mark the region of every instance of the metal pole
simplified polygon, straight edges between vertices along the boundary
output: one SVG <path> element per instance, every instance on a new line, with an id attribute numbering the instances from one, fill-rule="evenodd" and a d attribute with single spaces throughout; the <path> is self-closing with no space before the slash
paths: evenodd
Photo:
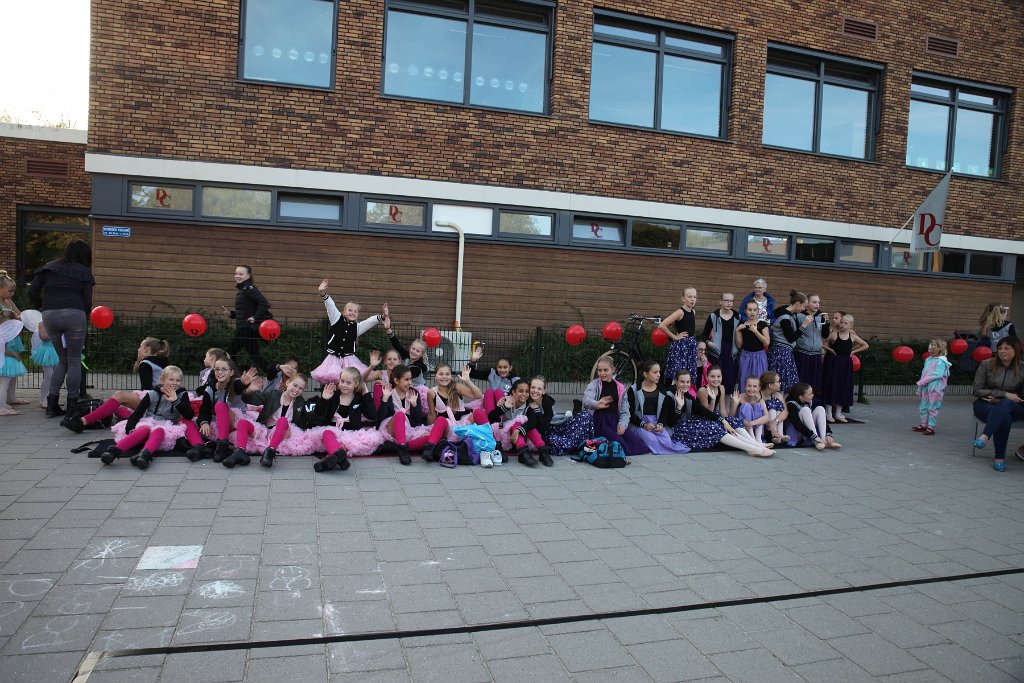
<path id="1" fill-rule="evenodd" d="M 440 227 L 447 227 L 457 231 L 459 240 L 458 245 L 457 281 L 456 286 L 456 302 L 454 326 L 456 331 L 461 329 L 460 325 L 462 302 L 463 268 L 464 256 L 464 233 L 461 227 L 453 222 L 441 221 L 435 221 L 435 226 Z"/>

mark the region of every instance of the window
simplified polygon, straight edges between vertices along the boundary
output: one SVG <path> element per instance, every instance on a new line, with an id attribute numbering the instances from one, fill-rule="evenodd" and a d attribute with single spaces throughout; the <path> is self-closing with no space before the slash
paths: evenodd
<path id="1" fill-rule="evenodd" d="M 336 27 L 336 3 L 332 0 L 242 0 L 242 33 L 240 63 L 240 79 L 319 88 L 332 88 L 333 82 Z"/>
<path id="2" fill-rule="evenodd" d="M 499 215 L 499 233 L 509 235 L 537 236 L 552 237 L 553 216 L 544 214 L 529 214 L 505 211 L 501 211 Z"/>
<path id="3" fill-rule="evenodd" d="M 953 273 L 962 274 L 966 271 L 967 254 L 962 252 L 939 251 L 932 253 L 932 272 Z"/>
<path id="4" fill-rule="evenodd" d="M 924 253 L 911 253 L 909 247 L 896 246 L 892 246 L 890 256 L 890 268 L 895 270 L 914 271 L 922 271 L 924 268 Z"/>
<path id="5" fill-rule="evenodd" d="M 839 259 L 840 263 L 853 264 L 858 264 L 875 266 L 877 262 L 877 245 L 873 244 L 842 242 L 840 249 L 840 254 Z"/>
<path id="6" fill-rule="evenodd" d="M 680 246 L 681 228 L 677 225 L 637 220 L 632 223 L 631 246 L 636 247 L 654 249 L 678 251 Z"/>
<path id="7" fill-rule="evenodd" d="M 278 213 L 281 220 L 299 220 L 340 222 L 342 203 L 341 199 L 336 197 L 323 197 L 281 193 L 278 197 Z"/>
<path id="8" fill-rule="evenodd" d="M 625 225 L 624 221 L 576 216 L 573 222 L 571 239 L 590 243 L 605 244 L 611 246 L 622 246 L 624 242 Z"/>
<path id="9" fill-rule="evenodd" d="M 76 210 L 40 207 L 34 210 L 19 210 L 18 263 L 14 277 L 25 283 L 31 282 L 35 269 L 61 256 L 70 240 L 80 239 L 88 242 L 92 239 L 89 224 L 88 209 Z"/>
<path id="10" fill-rule="evenodd" d="M 365 221 L 368 224 L 398 227 L 396 226 L 418 227 L 422 228 L 424 224 L 425 209 L 423 205 L 370 200 L 366 202 Z"/>
<path id="11" fill-rule="evenodd" d="M 1002 151 L 1005 145 L 1005 122 L 1010 90 L 929 76 L 915 75 L 912 80 L 906 158 L 906 166 L 945 171 L 950 169 L 959 174 L 987 177 L 999 177 Z"/>
<path id="12" fill-rule="evenodd" d="M 129 186 L 129 208 L 165 212 L 184 212 L 191 213 L 194 209 L 194 188 L 185 186 L 140 184 L 132 182 Z"/>
<path id="13" fill-rule="evenodd" d="M 784 259 L 788 259 L 789 241 L 789 236 L 772 235 L 753 233 L 748 233 L 747 238 L 747 255 L 765 257 Z"/>
<path id="14" fill-rule="evenodd" d="M 795 260 L 826 263 L 835 263 L 835 244 L 834 240 L 798 237 L 795 240 Z"/>
<path id="15" fill-rule="evenodd" d="M 384 94 L 538 113 L 545 112 L 549 67 L 552 3 L 502 0 L 391 0 L 388 5 L 383 72 Z"/>
<path id="16" fill-rule="evenodd" d="M 687 250 L 706 250 L 727 253 L 731 252 L 731 232 L 723 230 L 703 229 L 688 228 L 686 232 L 686 241 L 685 245 Z"/>
<path id="17" fill-rule="evenodd" d="M 971 275 L 976 275 L 997 277 L 1002 275 L 1003 256 L 1000 254 L 994 254 L 972 253 L 969 262 L 970 266 L 969 270 Z"/>
<path id="18" fill-rule="evenodd" d="M 601 13 L 594 20 L 589 117 L 592 121 L 607 122 L 710 137 L 723 137 L 725 129 L 724 110 L 731 36 L 654 22 L 641 22 L 617 15 Z"/>
<path id="19" fill-rule="evenodd" d="M 470 206 L 435 204 L 433 208 L 433 220 L 431 226 L 431 231 L 447 234 L 457 234 L 453 228 L 437 226 L 437 223 L 452 223 L 459 226 L 466 235 L 479 235 L 492 236 L 493 230 L 494 210 L 490 208 Z"/>
<path id="20" fill-rule="evenodd" d="M 864 159 L 873 159 L 874 137 L 878 119 L 878 90 L 882 66 L 840 57 L 825 56 L 778 46 L 770 46 L 768 52 L 762 142 L 766 145 L 831 155 Z"/>
<path id="21" fill-rule="evenodd" d="M 271 217 L 271 191 L 215 187 L 204 187 L 202 194 L 202 215 L 206 217 L 247 219 L 252 220 L 269 221 Z"/>

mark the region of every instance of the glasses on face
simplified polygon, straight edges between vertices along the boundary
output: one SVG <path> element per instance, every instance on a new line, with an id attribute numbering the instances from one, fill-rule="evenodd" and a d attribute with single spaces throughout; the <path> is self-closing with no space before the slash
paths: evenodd
<path id="1" fill-rule="evenodd" d="M 215 367 L 213 372 L 230 372 L 231 370 L 230 368 L 220 367 Z"/>
<path id="2" fill-rule="evenodd" d="M 734 300 L 732 299 L 723 299 L 720 301 L 724 304 L 730 304 L 734 303 Z"/>

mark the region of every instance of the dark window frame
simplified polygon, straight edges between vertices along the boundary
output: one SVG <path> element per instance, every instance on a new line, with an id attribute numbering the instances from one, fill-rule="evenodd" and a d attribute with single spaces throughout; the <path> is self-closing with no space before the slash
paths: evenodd
<path id="1" fill-rule="evenodd" d="M 637 217 L 628 219 L 628 239 L 625 243 L 628 249 L 642 253 L 655 254 L 678 254 L 682 252 L 685 244 L 686 225 L 684 222 L 655 218 Z M 669 248 L 649 247 L 634 244 L 633 234 L 635 223 L 644 223 L 662 225 L 669 227 L 674 227 L 678 229 L 678 245 L 675 249 Z"/>
<path id="2" fill-rule="evenodd" d="M 432 231 L 431 218 L 433 201 L 416 200 L 376 195 L 362 195 L 358 204 L 360 212 L 358 226 L 359 230 L 375 232 L 379 231 L 391 234 L 416 235 L 429 235 Z M 423 225 L 419 226 L 400 224 L 373 223 L 366 220 L 367 207 L 368 203 L 381 203 L 416 206 L 422 208 L 424 218 Z"/>
<path id="3" fill-rule="evenodd" d="M 549 116 L 553 66 L 556 4 L 554 0 L 501 0 L 501 4 L 516 5 L 526 5 L 547 11 L 547 18 L 541 31 L 541 24 L 476 11 L 476 0 L 466 0 L 466 11 L 430 4 L 429 0 L 421 2 L 414 0 L 386 0 L 384 8 L 384 27 L 383 31 L 380 76 L 380 94 L 382 98 L 422 102 L 456 107 L 506 112 L 537 116 Z M 389 16 L 392 11 L 466 21 L 465 67 L 463 81 L 463 97 L 459 102 L 388 93 L 385 89 L 387 62 L 386 50 Z M 473 27 L 475 23 L 528 31 L 545 34 L 545 64 L 543 80 L 544 93 L 542 98 L 543 106 L 541 111 L 534 111 L 477 104 L 471 102 L 473 33 Z"/>
<path id="4" fill-rule="evenodd" d="M 319 86 L 304 84 L 297 84 L 281 81 L 267 80 L 249 77 L 245 76 L 245 48 L 247 36 L 246 15 L 246 6 L 252 0 L 241 0 L 240 4 L 237 67 L 237 80 L 243 83 L 311 90 L 322 92 L 332 92 L 336 90 L 339 13 L 339 0 L 318 0 L 324 2 L 330 2 L 333 6 L 333 18 L 331 24 L 334 28 L 331 34 L 330 67 L 329 66 L 330 80 L 329 86 Z"/>
<path id="5" fill-rule="evenodd" d="M 273 190 L 271 219 L 273 223 L 285 225 L 300 224 L 312 224 L 317 226 L 341 228 L 345 227 L 346 223 L 347 198 L 344 194 L 310 191 L 299 189 L 280 188 Z M 339 218 L 336 220 L 286 216 L 281 215 L 281 197 L 307 197 L 313 199 L 336 199 L 339 203 Z"/>
<path id="6" fill-rule="evenodd" d="M 717 31 L 641 17 L 612 11 L 595 9 L 592 25 L 592 44 L 599 43 L 656 53 L 655 73 L 654 112 L 654 123 L 651 127 L 591 118 L 588 104 L 588 119 L 590 123 L 621 127 L 715 140 L 728 140 L 728 115 L 731 99 L 732 67 L 734 35 Z M 722 78 L 720 86 L 718 135 L 714 136 L 662 128 L 661 121 L 663 94 L 663 66 L 666 55 L 722 65 Z M 694 50 L 666 45 L 668 34 L 689 36 L 700 42 L 719 43 L 724 54 L 720 57 Z M 647 31 L 656 31 L 657 35 L 654 43 L 599 33 L 598 28 L 599 19 L 626 29 L 632 28 Z"/>
<path id="7" fill-rule="evenodd" d="M 763 142 L 763 130 L 765 114 L 762 109 L 762 147 L 784 150 L 835 158 L 874 162 L 876 158 L 876 149 L 881 120 L 881 105 L 885 72 L 885 65 L 868 61 L 770 42 L 766 59 L 765 84 L 769 74 L 777 75 L 812 82 L 815 86 L 811 149 L 801 149 Z M 822 103 L 825 84 L 851 88 L 867 92 L 869 96 L 866 131 L 865 153 L 863 157 L 845 155 L 821 151 Z M 773 65 L 771 61 L 773 51 L 780 55 L 788 53 L 799 58 L 817 60 L 817 72 L 814 76 L 808 72 L 778 64 Z M 870 88 L 855 80 L 827 74 L 826 70 L 829 64 L 860 69 L 873 77 L 873 83 Z"/>
<path id="8" fill-rule="evenodd" d="M 92 226 L 89 221 L 90 209 L 32 205 L 20 205 L 16 207 L 17 215 L 16 257 L 14 279 L 21 284 L 28 285 L 29 279 L 21 280 L 26 266 L 25 232 L 29 230 L 41 232 L 65 232 L 82 234 L 84 240 L 91 243 Z M 86 217 L 86 224 L 70 224 L 36 222 L 29 220 L 29 215 L 34 213 L 65 215 L 69 216 Z"/>
<path id="9" fill-rule="evenodd" d="M 961 109 L 995 114 L 997 129 L 993 138 L 994 156 L 994 176 L 984 175 L 953 171 L 954 175 L 960 177 L 998 180 L 1002 178 L 1002 163 L 1008 147 L 1009 105 L 1014 92 L 1012 88 L 998 86 L 922 72 L 914 71 L 911 79 L 910 100 L 947 106 L 949 110 L 947 125 L 945 157 L 945 168 L 941 170 L 907 164 L 905 168 L 944 174 L 953 168 L 957 114 Z M 996 106 L 961 100 L 960 95 L 962 91 L 978 91 L 983 92 L 997 100 Z M 913 85 L 929 86 L 953 90 L 950 98 L 944 98 L 936 95 L 914 92 Z M 909 108 L 908 110 L 908 136 L 909 134 Z M 905 140 L 905 145 L 909 144 L 909 140 Z"/>
<path id="10" fill-rule="evenodd" d="M 168 182 L 164 179 L 138 178 L 127 178 L 124 187 L 124 207 L 127 215 L 163 216 L 186 217 L 190 216 L 199 217 L 200 195 L 201 183 L 178 182 L 174 181 Z M 179 189 L 187 189 L 192 191 L 192 210 L 158 209 L 132 206 L 131 185 L 156 186 Z"/>
<path id="11" fill-rule="evenodd" d="M 550 210 L 536 210 L 504 207 L 497 204 L 494 208 L 494 222 L 492 235 L 500 240 L 533 244 L 543 243 L 550 244 L 555 242 L 558 234 L 558 217 L 557 212 Z M 512 214 L 538 216 L 546 216 L 551 218 L 551 235 L 532 235 L 525 233 L 502 232 L 500 228 L 501 214 Z"/>

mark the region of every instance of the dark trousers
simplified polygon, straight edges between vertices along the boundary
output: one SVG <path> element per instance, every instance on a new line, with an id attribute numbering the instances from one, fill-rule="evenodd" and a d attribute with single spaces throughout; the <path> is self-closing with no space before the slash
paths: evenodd
<path id="1" fill-rule="evenodd" d="M 1005 457 L 1010 430 L 1013 422 L 1024 420 L 1024 405 L 1007 399 L 992 403 L 976 399 L 973 405 L 974 414 L 981 421 L 985 422 L 983 433 L 992 440 L 996 459 L 1001 459 Z"/>
<path id="2" fill-rule="evenodd" d="M 276 367 L 264 360 L 260 352 L 259 343 L 255 326 L 248 325 L 236 327 L 235 333 L 226 351 L 235 361 L 240 370 L 244 367 L 235 357 L 239 350 L 244 348 L 250 356 L 251 364 L 259 369 L 269 377 L 276 375 Z"/>

